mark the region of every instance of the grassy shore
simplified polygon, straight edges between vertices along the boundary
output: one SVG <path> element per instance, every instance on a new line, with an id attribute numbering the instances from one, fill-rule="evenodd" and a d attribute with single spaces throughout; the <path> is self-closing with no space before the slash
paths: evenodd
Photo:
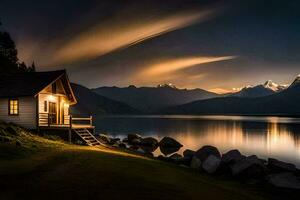
<path id="1" fill-rule="evenodd" d="M 5 133 L 4 129 L 0 127 L 0 133 L 6 137 L 10 137 L 10 141 L 5 143 L 0 143 L 0 199 L 118 199 L 162 199 L 166 200 L 171 199 L 228 199 L 232 200 L 237 199 L 268 199 L 266 195 L 260 191 L 247 185 L 232 181 L 227 181 L 205 175 L 190 169 L 129 153 L 103 147 L 99 148 L 71 145 L 66 144 L 61 141 L 47 139 L 37 136 L 18 128 L 17 133 L 13 135 Z"/>

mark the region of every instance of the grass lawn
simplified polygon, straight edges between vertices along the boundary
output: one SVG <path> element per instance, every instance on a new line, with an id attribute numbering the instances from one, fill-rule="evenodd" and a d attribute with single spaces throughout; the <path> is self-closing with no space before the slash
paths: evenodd
<path id="1" fill-rule="evenodd" d="M 231 200 L 238 199 L 264 199 L 261 192 L 237 182 L 220 180 L 206 175 L 190 169 L 124 152 L 105 148 L 96 148 L 64 144 L 63 142 L 49 140 L 36 136 L 32 135 L 25 140 L 23 135 L 16 138 L 22 141 L 22 147 L 10 144 L 0 144 L 0 199 L 110 199 L 136 199 L 140 200 L 155 199 L 171 200 L 180 199 L 205 199 L 209 200 L 220 199 L 227 199 Z"/>

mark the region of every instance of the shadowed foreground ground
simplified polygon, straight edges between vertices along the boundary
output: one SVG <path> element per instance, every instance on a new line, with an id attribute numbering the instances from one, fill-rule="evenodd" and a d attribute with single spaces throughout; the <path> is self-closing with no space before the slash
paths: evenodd
<path id="1" fill-rule="evenodd" d="M 63 149 L 47 152 L 40 153 L 29 158 L 1 162 L 0 173 L 0 187 L 2 191 L 0 194 L 0 199 L 22 199 L 26 198 L 31 199 L 100 199 L 104 198 L 113 199 L 222 199 L 257 199 L 256 195 L 243 189 L 235 183 L 228 183 L 218 182 L 211 178 L 183 168 L 160 162 L 113 152 L 105 152 L 88 148 L 67 147 Z"/>
<path id="2" fill-rule="evenodd" d="M 0 199 L 111 199 L 161 199 L 165 200 L 170 199 L 206 199 L 210 200 L 217 199 L 263 199 L 264 193 L 247 185 L 232 181 L 223 181 L 192 170 L 190 169 L 146 158 L 120 151 L 103 148 L 99 149 L 95 148 L 71 145 L 68 145 L 61 142 L 49 140 L 23 132 L 11 138 L 23 142 L 21 147 L 14 144 L 0 143 Z"/>

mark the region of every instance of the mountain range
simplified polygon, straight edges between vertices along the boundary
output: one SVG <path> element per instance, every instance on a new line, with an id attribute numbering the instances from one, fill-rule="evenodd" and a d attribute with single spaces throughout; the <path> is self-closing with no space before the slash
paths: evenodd
<path id="1" fill-rule="evenodd" d="M 283 85 L 277 84 L 270 80 L 269 80 L 262 84 L 255 86 L 247 86 L 241 89 L 237 92 L 229 95 L 228 96 L 236 97 L 251 98 L 261 97 L 271 95 L 281 91 L 287 88 L 288 87 L 287 85 Z"/>
<path id="2" fill-rule="evenodd" d="M 221 95 L 201 89 L 179 89 L 171 84 L 163 84 L 156 87 L 141 87 L 131 86 L 122 88 L 116 87 L 102 87 L 91 89 L 85 87 L 74 83 L 72 85 L 75 94 L 78 98 L 78 103 L 70 109 L 72 114 L 92 115 L 113 114 L 246 114 L 257 114 L 261 115 L 268 114 L 300 114 L 300 74 L 290 86 L 284 85 L 280 85 L 270 81 L 254 86 L 247 86 L 242 88 L 235 93 L 225 94 Z"/>
<path id="3" fill-rule="evenodd" d="M 184 104 L 197 100 L 212 98 L 220 96 L 220 95 L 201 89 L 177 89 L 174 85 L 170 84 L 163 84 L 156 87 L 139 87 L 131 86 L 123 88 L 115 87 L 101 87 L 91 90 L 98 94 L 105 97 L 128 104 L 128 105 L 137 109 L 145 113 L 152 113 L 164 108 L 167 107 Z"/>
<path id="4" fill-rule="evenodd" d="M 189 103 L 177 106 L 167 108 L 160 111 L 160 113 L 165 114 L 230 114 L 257 115 L 300 115 L 300 76 L 298 76 L 292 84 L 287 88 L 269 95 L 253 98 L 247 97 L 229 96 L 196 101 Z"/>
<path id="5" fill-rule="evenodd" d="M 136 114 L 140 113 L 139 111 L 131 107 L 124 103 L 107 98 L 97 94 L 93 92 L 89 89 L 83 86 L 73 83 L 71 85 L 78 102 L 73 106 L 70 107 L 71 114 L 74 115 L 82 115 L 86 116 L 91 115 L 115 114 Z"/>

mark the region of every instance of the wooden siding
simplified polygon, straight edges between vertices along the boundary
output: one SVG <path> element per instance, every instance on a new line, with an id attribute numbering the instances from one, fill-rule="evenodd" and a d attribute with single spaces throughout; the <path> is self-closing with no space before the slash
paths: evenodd
<path id="1" fill-rule="evenodd" d="M 57 114 L 57 123 L 60 124 L 67 124 L 69 123 L 69 119 L 64 117 L 69 115 L 69 107 L 70 101 L 68 98 L 61 80 L 59 78 L 55 83 L 57 88 L 56 89 L 56 94 L 52 93 L 52 85 L 50 85 L 39 93 L 38 98 L 39 96 L 39 103 L 38 108 L 39 113 L 46 114 L 50 113 L 49 112 L 49 102 L 54 103 L 56 104 L 57 108 L 56 112 Z M 45 106 L 47 106 L 46 110 Z"/>
<path id="2" fill-rule="evenodd" d="M 8 114 L 8 104 L 9 98 L 1 98 L 0 101 L 0 120 L 2 120 L 6 122 L 12 122 L 29 129 L 35 129 L 36 127 L 36 99 L 33 97 L 20 97 L 19 99 L 18 97 L 19 103 L 19 114 L 15 116 L 12 116 Z"/>

